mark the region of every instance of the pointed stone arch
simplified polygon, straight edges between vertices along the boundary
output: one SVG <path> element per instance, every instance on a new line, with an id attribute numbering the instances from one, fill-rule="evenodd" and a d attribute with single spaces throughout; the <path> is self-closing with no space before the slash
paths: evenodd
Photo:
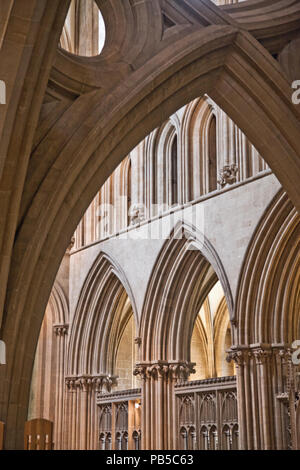
<path id="1" fill-rule="evenodd" d="M 240 431 L 240 449 L 297 449 L 299 432 L 295 424 L 295 411 L 299 392 L 297 384 L 297 366 L 293 364 L 291 357 L 291 344 L 300 335 L 300 217 L 284 190 L 280 190 L 261 219 L 249 245 L 240 277 L 236 303 L 236 329 L 235 344 L 228 356 L 236 362 Z M 287 405 L 292 412 L 287 412 Z"/>
<path id="2" fill-rule="evenodd" d="M 121 337 L 130 315 L 133 313 L 136 323 L 138 320 L 134 298 L 129 284 L 120 266 L 106 254 L 101 253 L 90 270 L 83 285 L 75 311 L 70 337 L 67 363 L 68 367 L 67 376 L 74 376 L 87 375 L 94 376 L 101 375 L 113 376 L 115 355 Z M 131 308 L 126 305 L 129 296 Z"/>
<path id="3" fill-rule="evenodd" d="M 58 120 L 40 146 L 36 145 L 28 167 L 30 151 L 54 51 L 67 8 L 67 4 L 50 0 L 39 10 L 36 2 L 31 0 L 24 23 L 28 26 L 9 88 L 16 89 L 10 114 L 6 118 L 4 130 L 8 136 L 4 143 L 2 155 L 8 155 L 3 163 L 4 183 L 3 214 L 8 216 L 2 225 L 1 250 L 5 264 L 1 272 L 1 306 L 5 305 L 5 313 L 1 329 L 3 340 L 8 342 L 8 366 L 1 371 L 2 384 L 10 383 L 10 387 L 1 389 L 1 418 L 7 422 L 7 446 L 13 448 L 15 440 L 22 443 L 22 436 L 13 429 L 17 421 L 22 429 L 27 406 L 30 373 L 42 317 L 59 264 L 79 221 L 99 187 L 120 161 L 136 144 L 180 106 L 206 92 L 217 102 L 246 134 L 279 178 L 296 207 L 300 207 L 298 186 L 300 174 L 299 111 L 291 102 L 291 92 L 289 84 L 275 60 L 238 22 L 209 2 L 199 1 L 201 9 L 196 16 L 201 27 L 176 31 L 164 44 L 153 50 L 150 43 L 160 44 L 162 28 L 157 32 L 150 18 L 154 2 L 144 2 L 133 23 L 138 26 L 146 18 L 147 32 L 142 28 L 137 47 L 127 47 L 130 53 L 119 69 L 120 61 L 97 75 L 84 60 L 74 64 L 70 59 L 67 65 L 62 55 L 60 64 L 66 75 L 60 74 L 58 65 L 51 75 L 50 83 L 65 91 L 70 100 L 80 96 Z M 273 11 L 262 25 L 247 23 L 249 30 L 273 52 L 280 44 L 285 43 L 290 32 L 294 34 L 299 24 L 299 13 L 296 7 L 289 20 L 285 15 L 283 26 L 280 12 L 276 11 L 277 19 L 273 23 Z M 125 15 L 120 1 L 122 14 L 117 45 L 131 46 L 129 39 L 133 29 L 126 36 L 126 19 L 131 18 L 130 1 Z M 16 17 L 22 17 L 22 4 L 15 2 L 12 16 L 9 20 L 7 30 L 15 33 Z M 10 47 L 3 47 L 4 68 L 11 61 Z M 107 94 L 93 85 L 105 77 Z M 210 13 L 212 25 L 202 28 L 206 13 Z M 113 68 L 118 70 L 118 77 L 112 84 L 110 72 Z M 88 77 L 92 84 L 77 80 L 78 76 Z M 11 122 L 16 122 L 20 132 L 12 132 Z M 32 38 L 30 30 L 30 23 L 37 24 Z M 159 2 L 155 2 L 155 12 L 161 13 Z M 25 42 L 35 41 L 29 52 Z M 41 58 L 38 53 L 42 44 L 45 57 Z M 17 112 L 26 103 L 26 113 Z M 16 418 L 15 401 L 19 403 Z M 45 41 L 39 41 L 45 31 Z M 288 33 L 282 34 L 284 24 Z M 247 10 L 248 2 L 241 7 Z M 112 2 L 106 2 L 109 10 Z"/>
<path id="4" fill-rule="evenodd" d="M 195 321 L 201 305 L 214 284 L 220 279 L 225 294 L 229 310 L 233 311 L 232 295 L 225 271 L 217 254 L 211 244 L 203 235 L 187 224 L 178 223 L 163 247 L 159 255 L 152 273 L 146 295 L 141 318 L 140 335 L 142 339 L 141 357 L 143 361 L 164 360 L 168 358 L 172 360 L 190 361 L 190 342 Z"/>
<path id="5" fill-rule="evenodd" d="M 49 308 L 51 309 L 52 313 L 53 324 L 57 324 L 62 325 L 67 324 L 69 320 L 69 304 L 64 291 L 59 282 L 56 280 L 53 286 L 49 300 Z"/>
<path id="6" fill-rule="evenodd" d="M 263 344 L 291 344 L 300 335 L 300 217 L 285 192 L 281 190 L 266 211 L 259 224 L 251 240 L 244 262 L 240 278 L 236 303 L 236 315 L 238 332 L 237 341 L 238 345 Z"/>

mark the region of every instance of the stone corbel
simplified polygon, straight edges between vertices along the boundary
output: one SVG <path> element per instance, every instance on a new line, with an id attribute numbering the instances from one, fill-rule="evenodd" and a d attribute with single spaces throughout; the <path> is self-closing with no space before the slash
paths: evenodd
<path id="1" fill-rule="evenodd" d="M 218 181 L 219 185 L 223 188 L 227 185 L 231 185 L 237 182 L 237 180 L 238 166 L 234 164 L 228 164 L 230 165 L 225 165 L 219 172 L 219 176 Z"/>

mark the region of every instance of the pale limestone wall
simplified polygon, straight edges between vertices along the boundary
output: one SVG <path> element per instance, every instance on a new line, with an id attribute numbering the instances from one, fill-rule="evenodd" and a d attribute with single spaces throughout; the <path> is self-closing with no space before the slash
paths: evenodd
<path id="1" fill-rule="evenodd" d="M 196 212 L 199 216 L 200 224 L 199 228 L 212 244 L 220 259 L 227 275 L 232 292 L 234 298 L 236 292 L 239 274 L 248 244 L 260 218 L 275 195 L 280 190 L 280 185 L 275 176 L 267 175 L 262 178 L 252 181 L 245 185 L 229 189 L 213 197 L 208 197 L 196 205 Z M 124 273 L 133 294 L 133 301 L 136 307 L 138 316 L 140 314 L 151 273 L 158 255 L 166 240 L 162 239 L 135 239 L 139 236 L 147 236 L 149 225 L 141 225 L 139 235 L 137 235 L 137 229 L 133 227 L 128 233 L 124 232 L 123 237 L 130 235 L 131 239 L 111 238 L 78 251 L 74 250 L 71 253 L 70 266 L 70 307 L 71 317 L 75 309 L 82 286 L 87 275 L 98 255 L 103 252 L 109 255 L 120 267 Z M 162 219 L 150 223 L 151 231 L 155 233 L 153 227 L 161 226 L 166 238 L 175 226 L 169 214 Z M 183 210 L 184 219 L 188 222 L 193 223 L 190 207 Z M 182 217 L 181 212 L 174 215 L 176 222 Z"/>
<path id="2" fill-rule="evenodd" d="M 126 157 L 104 184 L 83 217 L 75 233 L 75 248 L 79 248 L 112 235 L 127 227 L 169 211 L 174 207 L 194 201 L 207 194 L 221 190 L 233 184 L 245 181 L 266 171 L 268 167 L 255 148 L 227 115 L 207 96 L 195 100 L 181 108 L 160 127 L 154 131 Z M 175 137 L 176 157 L 176 203 L 172 199 L 172 169 L 173 163 L 172 151 Z M 216 128 L 211 136 L 211 125 L 214 119 Z M 214 142 L 215 150 L 211 149 Z"/>

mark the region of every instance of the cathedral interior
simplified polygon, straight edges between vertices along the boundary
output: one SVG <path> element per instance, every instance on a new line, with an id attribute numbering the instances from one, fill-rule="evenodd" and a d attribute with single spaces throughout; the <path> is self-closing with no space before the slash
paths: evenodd
<path id="1" fill-rule="evenodd" d="M 300 450 L 300 91 L 300 0 L 0 0 L 0 80 L 5 86 L 0 108 L 0 333 L 0 365 L 0 450 Z"/>

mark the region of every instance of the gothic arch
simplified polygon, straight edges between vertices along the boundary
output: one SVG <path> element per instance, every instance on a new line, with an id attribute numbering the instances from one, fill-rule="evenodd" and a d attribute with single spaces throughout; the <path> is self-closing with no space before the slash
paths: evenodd
<path id="1" fill-rule="evenodd" d="M 225 358 L 226 356 L 226 350 L 230 348 L 233 342 L 233 337 L 230 322 L 229 315 L 226 315 L 227 311 L 227 306 L 225 297 L 224 296 L 218 307 L 214 320 L 214 332 L 215 330 L 214 343 L 217 375 L 220 376 L 231 375 L 233 368 L 227 364 Z M 224 370 L 226 371 L 224 374 Z"/>
<path id="2" fill-rule="evenodd" d="M 134 318 L 137 323 L 135 302 L 128 282 L 122 270 L 108 255 L 101 253 L 92 267 L 84 283 L 77 305 L 70 335 L 67 364 L 68 364 L 68 376 L 89 375 L 105 374 L 110 376 L 114 376 L 115 355 L 121 337 L 133 310 Z M 131 302 L 128 307 L 128 296 Z"/>
<path id="3" fill-rule="evenodd" d="M 188 105 L 183 118 L 182 131 L 182 138 L 185 142 L 186 154 L 184 155 L 186 172 L 189 174 L 189 187 L 190 199 L 195 199 L 208 192 L 209 192 L 208 167 L 208 138 L 210 122 L 215 115 L 214 103 L 207 97 L 198 98 Z"/>
<path id="4" fill-rule="evenodd" d="M 169 174 L 171 171 L 171 149 L 173 140 L 176 135 L 176 128 L 169 119 L 160 127 L 156 135 L 156 141 L 155 152 L 153 156 L 156 173 L 155 183 L 156 191 L 156 203 L 162 205 L 166 205 L 170 203 L 170 181 Z M 165 187 L 166 193 L 162 193 Z"/>
<path id="5" fill-rule="evenodd" d="M 298 126 L 296 116 L 291 115 L 289 121 L 291 128 L 285 129 L 284 134 L 278 143 L 278 133 L 282 120 L 278 123 L 278 107 L 272 118 L 271 116 L 274 110 L 269 109 L 270 115 L 270 120 L 274 119 L 273 124 L 266 118 L 264 106 L 262 106 L 261 98 L 262 88 L 257 89 L 254 83 L 251 94 L 257 92 L 260 97 L 257 102 L 253 101 L 253 97 L 249 95 L 249 90 L 246 84 L 248 78 L 252 83 L 252 78 L 250 71 L 246 78 L 241 75 L 241 71 L 234 60 L 229 60 L 230 68 L 230 82 L 233 86 L 234 80 L 234 75 L 242 81 L 229 93 L 227 80 L 228 76 L 228 65 L 223 70 L 223 74 L 219 74 L 219 67 L 217 76 L 219 79 L 217 90 L 217 96 L 213 98 L 226 108 L 240 127 L 247 129 L 253 143 L 262 150 L 264 156 L 267 160 L 271 149 L 266 146 L 266 142 L 270 139 L 274 141 L 274 147 L 280 151 L 280 159 L 281 163 L 286 157 L 286 162 L 290 159 L 293 152 L 288 143 L 285 149 L 282 148 L 282 144 L 290 130 L 293 134 L 292 128 Z M 94 172 L 90 167 L 89 175 L 93 174 L 92 180 L 86 186 L 83 182 L 84 176 L 84 170 L 81 174 L 78 181 L 75 177 L 76 183 L 71 192 L 69 202 L 73 209 L 66 212 L 66 206 L 62 202 L 61 196 L 65 201 L 65 194 L 56 194 L 53 192 L 52 197 L 49 202 L 49 210 L 52 211 L 52 215 L 47 211 L 43 211 L 44 215 L 47 216 L 47 220 L 41 220 L 43 229 L 36 230 L 39 236 L 39 240 L 31 244 L 36 248 L 39 246 L 44 246 L 44 253 L 54 253 L 62 255 L 64 245 L 67 244 L 67 235 L 66 226 L 68 226 L 71 234 L 75 228 L 76 224 L 86 208 L 87 202 L 92 199 L 96 187 L 102 179 L 105 179 L 113 168 L 113 166 L 104 166 L 100 165 L 99 171 Z M 171 95 L 172 86 L 168 87 L 168 91 L 170 91 L 170 98 L 162 104 L 158 116 L 154 108 L 153 113 L 149 110 L 148 119 L 145 115 L 145 107 L 142 105 L 140 110 L 143 116 L 143 126 L 139 128 L 137 121 L 129 118 L 127 113 L 126 126 L 127 137 L 123 139 L 122 144 L 116 146 L 118 154 L 110 151 L 110 161 L 114 166 L 119 160 L 120 156 L 120 152 L 128 153 L 129 148 L 124 149 L 126 140 L 131 147 L 137 143 L 146 133 L 150 131 L 154 124 L 161 120 L 162 116 L 170 114 L 179 104 L 183 104 L 188 99 L 195 97 L 194 95 L 199 93 L 201 80 L 200 78 L 192 85 L 190 84 L 189 93 L 186 88 L 183 95 L 178 89 L 178 84 L 179 74 L 176 79 L 173 76 L 175 89 L 173 88 L 174 94 Z M 286 108 L 288 97 L 288 87 L 275 63 L 266 61 L 265 53 L 258 47 L 254 47 L 253 40 L 248 37 L 246 33 L 241 33 L 232 35 L 232 32 L 222 30 L 218 39 L 214 39 L 211 45 L 215 48 L 217 43 L 220 47 L 220 40 L 224 46 L 227 42 L 227 48 L 232 42 L 235 37 L 237 49 L 235 51 L 241 47 L 246 48 L 257 60 L 256 66 L 259 68 L 252 72 L 261 86 L 261 80 L 266 79 L 265 73 L 268 73 L 268 80 L 274 81 L 274 88 L 269 90 L 270 96 L 278 94 L 277 98 L 274 98 L 278 105 L 280 104 L 286 109 L 281 112 L 288 115 L 291 111 Z M 18 277 L 24 288 L 31 278 L 28 274 L 31 270 L 20 263 L 19 270 L 20 276 Z M 184 61 L 181 65 L 182 78 L 187 85 L 188 77 L 191 79 L 196 69 L 194 64 L 190 69 L 184 68 Z M 38 260 L 36 265 L 31 266 L 33 278 L 37 284 L 42 277 L 41 275 L 42 269 L 40 269 Z M 42 287 L 49 289 L 51 284 L 51 277 L 49 273 L 51 265 L 53 270 L 53 277 L 56 268 L 51 257 L 50 265 L 47 270 L 48 285 L 46 281 Z M 22 295 L 20 302 L 15 304 L 20 306 L 23 313 L 23 303 L 29 300 L 26 295 Z M 256 117 L 255 119 L 249 118 L 249 99 L 253 106 L 253 111 Z M 129 121 L 134 125 L 134 141 L 132 140 L 133 136 L 129 131 L 128 126 Z M 26 257 L 23 260 L 26 264 L 37 258 L 32 256 Z M 202 74 L 203 70 L 200 68 L 198 71 L 202 77 L 202 86 L 205 86 L 206 80 Z M 21 243 L 23 230 L 21 228 L 16 244 Z M 242 82 L 246 88 L 240 93 L 237 92 Z M 39 300 L 44 298 L 40 289 L 35 289 L 39 294 Z M 133 115 L 138 116 L 138 107 L 135 106 Z M 87 156 L 87 149 L 90 146 L 85 144 L 84 149 L 85 156 Z M 293 143 L 293 148 L 297 148 L 299 144 L 298 140 Z M 78 188 L 86 187 L 81 193 L 79 198 Z M 49 229 L 53 236 L 44 237 Z M 67 190 L 68 184 L 65 178 L 63 187 Z M 107 139 L 105 146 L 114 140 L 115 139 Z M 233 92 L 230 102 L 226 102 L 227 98 Z M 22 272 L 26 272 L 26 281 L 22 276 Z M 146 83 L 143 88 L 146 93 L 148 92 Z M 237 106 L 234 110 L 231 107 L 235 102 Z M 241 113 L 245 108 L 247 106 L 247 113 Z M 34 302 L 34 298 L 30 296 L 30 303 Z M 277 122 L 275 134 L 273 125 Z M 92 157 L 91 162 L 96 163 L 96 159 Z M 263 124 L 258 117 L 258 116 L 263 117 Z M 156 97 L 159 99 L 159 86 Z M 171 67 L 168 72 L 172 74 L 173 69 Z M 290 150 L 287 155 L 286 150 L 287 146 Z M 127 99 L 132 98 L 127 92 Z M 73 161 L 75 154 L 71 151 Z M 38 312 L 41 307 L 33 309 Z M 204 42 L 207 42 L 207 36 L 204 37 Z M 222 53 L 223 60 L 227 55 Z M 257 76 L 257 72 L 260 68 L 260 75 Z M 74 146 L 78 144 L 74 138 Z M 243 60 L 245 56 L 241 55 L 240 59 Z M 281 82 L 282 90 L 278 89 Z M 62 235 L 64 239 L 64 243 L 60 238 Z M 17 315 L 12 315 L 15 321 Z M 209 41 L 205 46 L 209 48 Z M 63 158 L 63 151 L 59 158 Z M 196 44 L 193 40 L 193 48 Z M 152 87 L 151 93 L 155 93 Z M 89 102 L 89 108 L 93 103 Z M 121 116 L 118 107 L 118 115 Z M 247 115 L 247 123 L 244 121 Z M 274 156 L 274 152 L 272 152 L 272 160 Z M 135 93 L 139 90 L 137 86 Z M 96 143 L 94 137 L 92 142 Z M 269 84 L 265 83 L 268 89 Z M 88 96 L 84 97 L 89 101 Z M 94 101 L 94 96 L 90 98 Z M 255 130 L 252 126 L 257 126 Z M 173 81 L 171 78 L 170 86 Z M 43 245 L 44 241 L 47 246 Z M 186 72 L 189 70 L 191 74 Z M 156 103 L 154 99 L 153 105 Z M 249 127 L 251 122 L 251 130 Z M 104 156 L 104 148 L 102 153 Z M 297 172 L 295 171 L 293 178 Z M 75 196 L 76 201 L 72 197 Z M 63 225 L 64 231 L 61 229 Z M 58 184 L 57 187 L 62 187 Z M 19 262 L 21 257 L 18 257 Z M 201 63 L 203 66 L 203 59 Z M 24 231 L 26 226 L 25 222 Z M 230 52 L 228 58 L 230 58 Z"/>
<path id="6" fill-rule="evenodd" d="M 229 309 L 232 313 L 232 297 L 226 274 L 214 249 L 208 240 L 187 224 L 178 223 L 174 230 L 162 249 L 152 273 L 146 295 L 141 318 L 140 333 L 142 344 L 141 361 L 162 360 L 179 360 L 190 361 L 190 342 L 195 321 L 201 305 L 218 278 L 221 283 L 227 299 Z"/>
<path id="7" fill-rule="evenodd" d="M 52 318 L 53 324 L 64 325 L 68 323 L 69 317 L 69 308 L 68 301 L 64 292 L 59 282 L 56 280 L 53 286 L 49 300 L 49 307 L 52 312 Z"/>
<path id="8" fill-rule="evenodd" d="M 4 178 L 3 214 L 7 214 L 7 219 L 2 225 L 1 250 L 4 260 L 1 297 L 1 306 L 5 305 L 5 314 L 1 328 L 2 338 L 8 345 L 8 365 L 1 373 L 3 383 L 11 383 L 10 390 L 5 390 L 0 417 L 7 422 L 8 447 L 23 439 L 12 431 L 15 422 L 23 423 L 26 412 L 30 373 L 43 312 L 62 256 L 79 221 L 99 187 L 124 156 L 144 137 L 184 103 L 206 92 L 220 105 L 245 133 L 275 172 L 296 207 L 300 207 L 299 190 L 299 112 L 290 99 L 290 88 L 277 63 L 257 41 L 238 24 L 239 9 L 235 20 L 210 3 L 198 1 L 202 10 L 211 14 L 213 24 L 204 28 L 187 25 L 185 30 L 176 27 L 163 44 L 153 49 L 161 39 L 162 28 L 155 28 L 154 18 L 161 18 L 159 2 L 144 2 L 137 16 L 131 15 L 130 2 L 120 3 L 120 21 L 108 29 L 107 56 L 103 49 L 103 60 L 108 60 L 109 45 L 114 42 L 115 50 L 130 51 L 120 66 L 120 59 L 101 72 L 95 74 L 95 64 L 88 70 L 89 61 L 80 61 L 60 52 L 49 81 L 71 100 L 81 95 L 73 104 L 69 102 L 46 138 L 34 140 L 33 131 L 37 126 L 39 112 L 51 66 L 51 62 L 68 6 L 57 1 L 45 2 L 40 12 L 40 21 L 36 21 L 36 2 L 31 0 L 26 19 L 26 29 L 35 24 L 30 51 L 25 46 L 29 33 L 24 34 L 24 44 L 20 44 L 20 58 L 15 65 L 9 85 L 13 99 L 4 127 L 7 136 L 1 154 L 7 156 L 2 166 Z M 297 8 L 289 15 L 270 12 L 261 24 L 251 23 L 251 18 L 243 18 L 242 22 L 272 53 L 287 41 L 288 32 L 297 30 L 299 18 Z M 16 16 L 22 18 L 22 4 L 18 1 L 6 29 L 14 33 Z M 105 21 L 114 20 L 117 15 L 110 2 L 106 2 L 107 13 L 102 9 Z M 10 60 L 10 48 L 5 44 L 2 54 L 4 67 Z M 134 30 L 140 31 L 138 44 L 133 44 Z M 11 123 L 16 121 L 19 132 L 12 132 Z M 19 105 L 26 103 L 25 112 L 18 114 Z M 107 88 L 93 88 L 100 80 Z M 200 25 L 204 15 L 200 10 L 197 19 Z M 111 73 L 114 68 L 119 72 L 112 81 Z M 44 41 L 40 41 L 41 31 L 46 31 Z M 16 418 L 14 403 L 20 403 Z M 81 83 L 80 76 L 93 83 Z M 240 7 L 247 12 L 249 3 Z M 34 151 L 29 160 L 30 150 L 34 145 Z M 18 208 L 22 193 L 22 207 Z M 139 29 L 140 23 L 148 26 Z"/>
<path id="9" fill-rule="evenodd" d="M 67 334 L 69 325 L 69 304 L 63 289 L 58 280 L 56 280 L 51 293 L 39 334 L 39 338 L 35 355 L 35 359 L 31 376 L 31 391 L 28 409 L 28 419 L 39 418 L 44 418 L 53 422 L 53 440 L 56 450 L 62 442 L 64 404 L 63 400 L 64 394 L 65 351 L 66 351 Z"/>
<path id="10" fill-rule="evenodd" d="M 290 344 L 299 337 L 300 329 L 300 252 L 299 248 L 300 232 L 300 217 L 285 192 L 281 190 L 269 207 L 261 220 L 249 246 L 245 259 L 240 278 L 236 304 L 237 336 L 236 340 L 238 345 L 263 344 Z"/>

